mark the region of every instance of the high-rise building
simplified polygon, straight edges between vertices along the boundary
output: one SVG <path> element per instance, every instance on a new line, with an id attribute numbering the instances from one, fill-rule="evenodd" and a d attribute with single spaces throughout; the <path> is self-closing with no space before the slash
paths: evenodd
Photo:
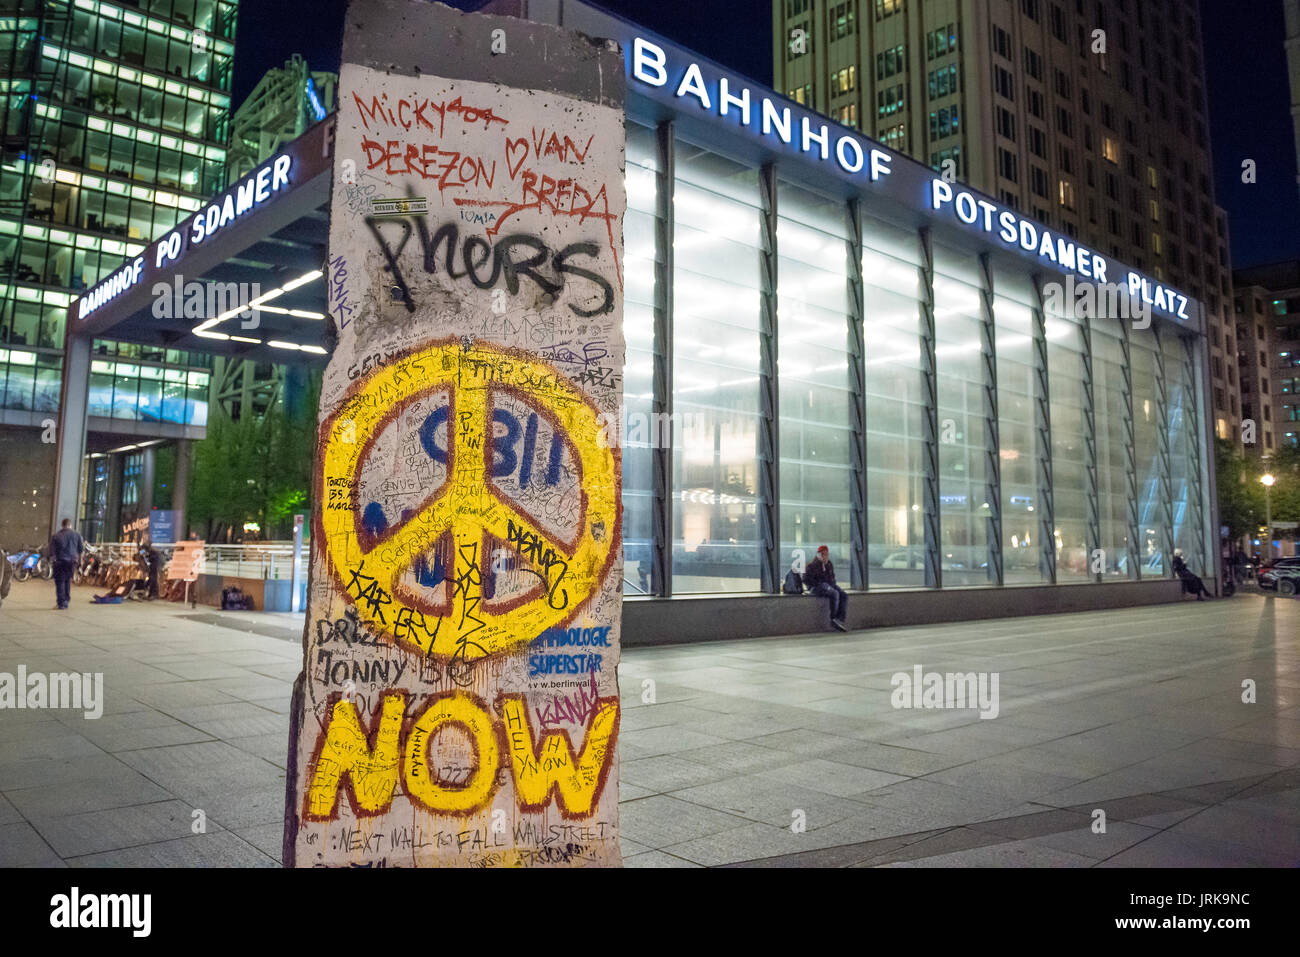
<path id="1" fill-rule="evenodd" d="M 1240 440 L 1226 216 L 1214 201 L 1199 13 L 1196 0 L 773 0 L 774 87 L 791 97 L 926 163 L 1059 230 L 1185 290 L 1204 304 L 1209 321 L 1211 412 L 1217 436 Z"/>
<path id="2" fill-rule="evenodd" d="M 9 546 L 41 540 L 48 528 L 54 470 L 54 429 L 60 397 L 66 307 L 73 299 L 199 207 L 204 199 L 224 186 L 237 0 L 17 0 L 0 19 L 0 316 L 0 497 L 0 540 Z M 209 356 L 172 349 L 96 341 L 92 366 L 83 501 L 86 534 L 116 540 L 121 523 L 149 510 L 153 493 L 154 451 L 159 443 L 201 438 L 206 418 Z"/>
<path id="3" fill-rule="evenodd" d="M 1234 278 L 1236 293 L 1235 306 L 1242 417 L 1255 421 L 1256 441 L 1246 447 L 1249 454 L 1266 457 L 1282 446 L 1300 446 L 1300 262 L 1290 261 L 1235 271 Z"/>
<path id="4" fill-rule="evenodd" d="M 336 74 L 312 70 L 300 55 L 294 54 L 283 67 L 269 70 L 233 114 L 228 163 L 228 181 L 232 183 L 250 171 L 260 162 L 275 153 L 286 143 L 296 138 L 335 109 Z"/>
<path id="5" fill-rule="evenodd" d="M 268 71 L 232 116 L 228 164 L 228 184 L 233 184 L 335 110 L 336 73 L 313 71 L 301 56 L 295 53 L 283 66 Z M 213 360 L 209 408 L 235 420 L 246 414 L 260 415 L 286 396 L 286 389 L 300 392 L 305 386 L 305 370 L 301 367 L 215 356 Z"/>
<path id="6" fill-rule="evenodd" d="M 1291 96 L 1291 111 L 1296 147 L 1296 156 L 1300 160 L 1300 0 L 1284 0 L 1285 44 L 1287 56 L 1289 80 Z"/>

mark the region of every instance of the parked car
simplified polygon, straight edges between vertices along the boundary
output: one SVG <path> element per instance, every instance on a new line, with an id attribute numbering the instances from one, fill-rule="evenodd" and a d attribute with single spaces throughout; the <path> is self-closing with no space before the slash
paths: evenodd
<path id="1" fill-rule="evenodd" d="M 1260 588 L 1266 590 L 1277 590 L 1282 594 L 1295 594 L 1294 585 L 1296 576 L 1300 574 L 1300 556 L 1278 558 L 1271 563 L 1265 564 L 1260 568 L 1257 579 Z M 1282 584 L 1288 581 L 1292 584 L 1292 591 L 1285 591 Z"/>
<path id="2" fill-rule="evenodd" d="M 1294 597 L 1300 590 L 1300 566 L 1289 566 L 1277 570 L 1276 586 L 1279 596 Z"/>
<path id="3" fill-rule="evenodd" d="M 951 546 L 944 549 L 941 555 L 941 568 L 945 570 L 965 570 L 969 568 L 983 569 L 987 567 L 986 551 L 982 548 L 973 549 L 956 546 Z M 882 560 L 879 567 L 886 569 L 921 569 L 925 567 L 923 550 L 918 548 L 910 551 L 898 551 L 890 553 Z"/>

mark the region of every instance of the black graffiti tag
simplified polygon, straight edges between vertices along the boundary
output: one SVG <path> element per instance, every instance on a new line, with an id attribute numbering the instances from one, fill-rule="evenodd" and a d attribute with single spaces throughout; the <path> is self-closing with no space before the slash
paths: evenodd
<path id="1" fill-rule="evenodd" d="M 595 258 L 600 248 L 592 242 L 572 243 L 556 252 L 538 237 L 525 234 L 514 234 L 497 239 L 495 244 L 478 235 L 468 235 L 462 242 L 457 224 L 446 223 L 431 234 L 423 217 L 403 218 L 396 220 L 403 233 L 394 249 L 379 228 L 394 222 L 392 217 L 368 217 L 365 221 L 385 259 L 385 270 L 392 275 L 394 298 L 402 301 L 408 313 L 417 308 L 398 260 L 414 232 L 421 246 L 423 270 L 437 275 L 440 258 L 442 268 L 451 279 L 467 279 L 477 288 L 487 290 L 503 282 L 511 296 L 520 292 L 520 277 L 530 279 L 544 294 L 553 298 L 558 296 L 570 278 L 584 280 L 595 286 L 601 297 L 598 304 L 589 308 L 571 302 L 568 308 L 578 316 L 589 317 L 612 312 L 615 302 L 614 289 L 602 275 L 569 261 L 578 257 Z M 552 276 L 546 271 L 548 262 Z"/>
<path id="2" fill-rule="evenodd" d="M 568 571 L 568 563 L 537 534 L 515 525 L 511 519 L 507 526 L 507 544 L 515 548 L 519 556 L 538 565 L 541 569 L 525 568 L 521 570 L 536 575 L 541 579 L 546 589 L 547 600 L 550 607 L 559 610 L 567 607 L 569 602 L 568 589 L 557 595 L 558 588 Z M 552 577 L 552 573 L 556 568 L 559 572 Z"/>

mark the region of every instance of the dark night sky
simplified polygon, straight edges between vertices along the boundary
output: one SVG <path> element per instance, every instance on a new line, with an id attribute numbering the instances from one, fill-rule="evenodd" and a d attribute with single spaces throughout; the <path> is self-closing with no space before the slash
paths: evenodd
<path id="1" fill-rule="evenodd" d="M 1232 264 L 1237 268 L 1300 257 L 1300 200 L 1285 51 L 1282 0 L 1201 0 L 1216 198 L 1229 214 Z M 1249 157 L 1257 163 L 1257 183 L 1242 183 L 1242 162 Z"/>
<path id="2" fill-rule="evenodd" d="M 1240 267 L 1300 256 L 1300 192 L 1290 112 L 1281 0 L 1201 0 L 1216 198 L 1228 210 L 1233 266 Z M 601 5 L 766 84 L 772 80 L 769 0 L 605 0 Z M 238 30 L 232 99 L 238 105 L 267 70 L 280 65 L 293 53 L 300 52 L 315 69 L 338 69 L 341 25 L 345 0 L 242 0 Z M 1257 183 L 1250 185 L 1241 183 L 1241 164 L 1246 157 L 1257 161 Z M 477 6 L 477 0 L 452 0 L 451 5 L 465 10 Z"/>

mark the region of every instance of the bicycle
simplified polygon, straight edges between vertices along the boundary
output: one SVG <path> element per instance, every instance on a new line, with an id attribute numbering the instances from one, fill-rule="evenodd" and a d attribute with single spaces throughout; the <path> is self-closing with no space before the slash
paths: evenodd
<path id="1" fill-rule="evenodd" d="M 95 575 L 100 562 L 99 556 L 95 549 L 86 544 L 84 552 L 74 569 L 72 581 L 73 585 L 81 585 L 94 581 Z"/>
<path id="2" fill-rule="evenodd" d="M 34 574 L 38 574 L 41 557 L 39 549 L 29 548 L 24 548 L 9 559 L 13 567 L 14 581 L 25 582 L 31 579 Z M 42 574 L 41 577 L 47 577 Z"/>

